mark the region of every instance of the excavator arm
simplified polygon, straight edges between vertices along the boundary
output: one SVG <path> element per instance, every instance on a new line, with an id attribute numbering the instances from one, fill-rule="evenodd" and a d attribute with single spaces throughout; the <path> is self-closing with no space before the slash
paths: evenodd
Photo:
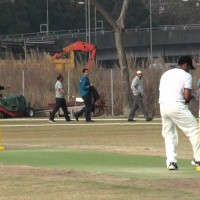
<path id="1" fill-rule="evenodd" d="M 52 57 L 52 58 L 55 64 L 56 61 L 59 62 L 59 59 L 63 59 L 64 56 L 68 54 L 70 55 L 70 59 L 71 59 L 71 53 L 76 51 L 80 51 L 87 52 L 90 54 L 88 61 L 85 66 L 86 67 L 91 71 L 94 64 L 94 60 L 96 55 L 96 49 L 95 45 L 88 43 L 80 41 L 78 41 L 74 43 L 67 46 L 63 48 L 63 52 L 54 54 Z M 72 60 L 69 61 L 73 62 L 72 61 Z"/>

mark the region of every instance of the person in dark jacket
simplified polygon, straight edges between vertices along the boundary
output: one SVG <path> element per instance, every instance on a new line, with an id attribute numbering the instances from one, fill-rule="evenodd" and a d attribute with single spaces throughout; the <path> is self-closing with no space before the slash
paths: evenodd
<path id="1" fill-rule="evenodd" d="M 83 71 L 83 75 L 81 79 L 80 80 L 79 86 L 80 90 L 80 94 L 84 101 L 85 107 L 83 108 L 79 111 L 74 114 L 76 121 L 78 121 L 78 119 L 84 112 L 85 114 L 86 122 L 93 122 L 95 121 L 91 120 L 91 116 L 92 100 L 91 93 L 94 86 L 93 87 L 93 83 L 90 83 L 90 81 L 88 77 L 88 69 L 84 68 Z"/>

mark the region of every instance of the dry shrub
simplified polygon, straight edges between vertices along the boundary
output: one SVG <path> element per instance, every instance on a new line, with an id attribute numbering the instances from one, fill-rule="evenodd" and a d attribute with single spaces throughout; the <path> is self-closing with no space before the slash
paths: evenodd
<path id="1" fill-rule="evenodd" d="M 130 84 L 131 84 L 132 79 L 135 77 L 137 69 L 138 70 L 142 70 L 143 72 L 144 93 L 144 103 L 146 110 L 154 116 L 160 117 L 159 102 L 158 104 L 159 98 L 159 85 L 160 79 L 163 73 L 171 68 L 170 67 L 170 66 L 164 62 L 163 58 L 154 59 L 154 66 L 150 67 L 149 68 L 150 63 L 150 59 L 148 59 L 145 63 L 145 60 L 142 61 L 140 66 L 139 67 L 136 63 L 136 58 L 133 58 L 133 56 L 129 56 L 127 60 L 128 60 Z M 199 58 L 194 58 L 194 63 L 196 63 L 196 70 L 191 71 L 193 78 L 193 85 L 194 91 L 197 90 L 197 81 L 200 77 L 200 73 L 199 62 L 200 58 L 198 57 Z M 194 99 L 188 104 L 190 111 L 196 116 L 194 117 L 198 117 L 199 107 L 199 101 L 195 99 Z"/>
<path id="2" fill-rule="evenodd" d="M 159 84 L 160 78 L 163 72 L 163 70 L 159 69 L 153 69 L 146 68 L 148 69 L 143 70 L 144 91 L 144 102 L 147 112 L 154 116 L 159 116 L 159 106 L 158 102 L 159 96 Z"/>
<path id="3" fill-rule="evenodd" d="M 112 112 L 112 103 L 113 105 L 113 113 L 114 115 L 118 115 L 122 114 L 123 110 L 122 103 L 123 100 L 122 95 L 122 83 L 119 69 L 110 69 L 96 68 L 96 69 L 94 82 L 96 86 L 97 84 L 97 88 L 100 92 L 101 95 L 107 99 L 107 113 L 111 114 Z M 112 80 L 113 82 L 113 89 L 112 86 Z M 112 101 L 113 98 L 113 103 Z"/>
<path id="4" fill-rule="evenodd" d="M 11 56 L 6 60 L 0 60 L 0 67 L 1 85 L 12 85 L 9 91 L 6 90 L 1 92 L 5 95 L 3 96 L 12 95 L 19 95 L 23 94 L 22 87 L 22 73 L 24 69 L 25 83 L 25 97 L 28 103 L 29 101 L 32 107 L 36 108 L 47 107 L 49 103 L 54 102 L 54 86 L 56 81 L 56 77 L 58 73 L 51 61 L 49 54 L 39 54 L 36 52 L 31 52 L 27 58 L 27 62 L 23 59 L 16 60 Z M 155 116 L 160 116 L 158 100 L 159 96 L 159 83 L 161 75 L 168 69 L 164 63 L 160 61 L 159 67 L 149 68 L 149 60 L 140 62 L 143 63 L 138 67 L 135 58 L 130 58 L 129 56 L 128 60 L 130 84 L 135 76 L 137 70 L 141 68 L 143 72 L 144 90 L 144 103 L 147 110 Z M 89 77 L 101 95 L 102 96 L 107 99 L 107 107 L 105 113 L 109 115 L 112 113 L 112 102 L 111 79 L 111 69 L 106 69 L 100 66 L 94 67 Z M 113 111 L 114 115 L 123 115 L 123 95 L 123 88 L 121 78 L 121 70 L 115 66 L 112 66 L 113 84 Z M 66 98 L 70 96 L 70 100 L 74 100 L 75 97 L 80 96 L 79 91 L 79 82 L 82 72 L 83 67 L 81 63 L 74 69 L 69 71 L 69 93 Z M 198 101 L 193 101 L 189 106 L 194 115 L 198 115 Z M 66 68 L 62 72 L 65 78 L 64 83 L 65 91 L 68 91 L 68 72 Z M 193 72 L 194 88 L 196 88 L 196 83 L 199 77 L 200 71 L 198 68 Z"/>
<path id="5" fill-rule="evenodd" d="M 22 95 L 23 93 L 22 84 L 23 86 L 23 70 L 24 72 L 24 94 L 27 102 L 30 102 L 33 107 L 42 107 L 47 106 L 50 101 L 54 100 L 52 93 L 54 93 L 54 85 L 53 78 L 55 81 L 55 71 L 53 66 L 50 61 L 48 56 L 44 55 L 37 54 L 33 52 L 27 57 L 27 63 L 22 59 L 16 60 L 12 58 L 9 60 L 0 60 L 0 74 L 3 78 L 0 84 L 5 85 L 10 85 L 9 95 L 5 90 L 4 92 L 4 96 L 11 95 L 13 96 L 18 95 Z"/>
<path id="6" fill-rule="evenodd" d="M 27 57 L 27 62 L 23 59 L 19 59 L 17 60 L 10 56 L 9 59 L 0 61 L 0 74 L 2 78 L 0 84 L 3 85 L 11 85 L 9 92 L 3 90 L 4 96 L 12 95 L 10 96 L 21 95 L 23 94 L 22 84 L 23 86 L 23 70 L 24 72 L 24 78 L 25 88 L 24 93 L 26 100 L 30 103 L 33 108 L 40 108 L 47 107 L 49 103 L 53 103 L 55 94 L 54 87 L 56 81 L 56 77 L 58 73 L 62 73 L 64 76 L 64 83 L 65 91 L 69 91 L 69 94 L 67 94 L 66 99 L 69 96 L 69 100 L 74 100 L 75 97 L 80 96 L 79 91 L 79 81 L 82 74 L 83 65 L 80 63 L 74 70 L 69 70 L 69 75 L 67 69 L 63 69 L 61 72 L 56 70 L 55 66 L 52 64 L 50 56 L 47 54 L 39 54 L 36 52 L 31 52 Z M 111 101 L 110 100 L 111 79 L 110 81 L 110 70 L 106 70 L 101 67 L 94 67 L 90 75 L 90 80 L 92 81 L 102 97 L 107 98 L 107 108 L 106 113 L 112 112 L 110 110 Z M 117 109 L 122 106 L 118 106 L 122 101 L 121 95 L 117 92 L 121 85 L 119 81 L 114 85 L 115 89 L 114 98 L 119 103 L 115 107 L 116 111 Z M 115 69 L 113 72 L 114 81 L 119 79 L 120 75 Z M 69 88 L 68 85 L 68 75 L 69 77 Z M 118 113 L 118 111 L 115 112 Z"/>

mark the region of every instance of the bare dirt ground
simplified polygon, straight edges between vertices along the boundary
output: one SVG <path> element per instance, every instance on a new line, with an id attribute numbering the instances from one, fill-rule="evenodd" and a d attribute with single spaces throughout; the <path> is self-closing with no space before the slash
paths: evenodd
<path id="1" fill-rule="evenodd" d="M 1 195 L 0 199 L 17 199 L 52 199 L 56 197 L 56 199 L 94 199 L 95 196 L 98 199 L 149 199 L 153 199 L 157 198 L 161 199 L 169 199 L 176 196 L 176 199 L 200 199 L 195 197 L 199 196 L 199 191 L 200 183 L 199 179 L 159 179 L 152 180 L 146 179 L 132 179 L 128 178 L 111 176 L 99 174 L 85 173 L 74 171 L 43 169 L 24 166 L 5 166 L 0 166 L 1 184 Z M 178 193 L 182 193 L 179 198 Z"/>

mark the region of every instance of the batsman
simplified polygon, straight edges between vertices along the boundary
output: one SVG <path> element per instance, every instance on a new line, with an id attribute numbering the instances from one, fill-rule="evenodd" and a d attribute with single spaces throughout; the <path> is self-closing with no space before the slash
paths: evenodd
<path id="1" fill-rule="evenodd" d="M 177 157 L 177 150 L 178 140 L 177 125 L 189 139 L 192 146 L 193 154 L 193 158 L 191 164 L 197 167 L 196 169 L 200 168 L 200 156 L 199 129 L 197 121 L 188 108 L 188 104 L 193 97 L 191 93 L 192 89 L 192 75 L 188 72 L 195 69 L 193 65 L 191 57 L 187 56 L 182 56 L 178 61 L 178 66 L 165 72 L 162 76 L 160 82 L 159 88 L 160 94 L 159 99 L 160 109 L 162 120 L 162 136 L 164 137 L 166 153 L 166 165 L 169 170 L 178 170 Z"/>

